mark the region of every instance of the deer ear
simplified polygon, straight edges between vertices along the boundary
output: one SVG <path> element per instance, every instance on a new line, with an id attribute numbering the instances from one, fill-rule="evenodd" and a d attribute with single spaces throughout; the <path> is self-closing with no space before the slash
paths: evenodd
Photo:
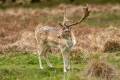
<path id="1" fill-rule="evenodd" d="M 59 23 L 60 26 L 64 29 L 68 26 L 65 24 Z"/>
<path id="2" fill-rule="evenodd" d="M 62 27 L 64 27 L 62 23 L 57 23 Z"/>

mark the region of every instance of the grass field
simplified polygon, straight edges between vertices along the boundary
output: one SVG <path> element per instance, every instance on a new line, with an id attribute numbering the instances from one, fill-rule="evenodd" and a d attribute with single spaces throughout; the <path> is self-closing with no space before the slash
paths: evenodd
<path id="1" fill-rule="evenodd" d="M 17 49 L 16 47 L 22 47 L 23 50 L 26 50 L 28 47 L 28 50 L 32 50 L 35 45 L 34 38 L 34 30 L 35 28 L 38 24 L 56 26 L 60 22 L 62 22 L 64 9 L 67 7 L 70 12 L 68 12 L 68 16 L 70 20 L 73 20 L 73 22 L 79 20 L 83 13 L 81 8 L 84 6 L 78 5 L 69 5 L 63 4 L 55 6 L 57 7 L 53 7 L 47 8 L 51 5 L 56 3 L 58 2 L 48 4 L 46 5 L 41 5 L 45 8 L 36 7 L 41 4 L 37 4 L 35 8 L 32 3 L 31 5 L 33 6 L 20 7 L 16 8 L 14 6 L 9 8 L 1 5 L 0 14 L 0 80 L 107 80 L 100 77 L 91 77 L 87 75 L 88 70 L 90 67 L 91 62 L 94 62 L 94 60 L 101 61 L 105 62 L 115 69 L 116 74 L 114 74 L 114 77 L 110 80 L 120 80 L 120 44 L 120 6 L 119 4 L 111 5 L 113 4 L 108 4 L 104 5 L 104 2 L 108 3 L 106 0 L 86 0 L 86 1 L 90 3 L 94 2 L 96 3 L 92 5 L 89 5 L 91 11 L 90 15 L 87 20 L 86 20 L 82 23 L 81 24 L 74 27 L 73 26 L 73 30 L 77 39 L 77 45 L 76 45 L 80 50 L 76 51 L 77 55 L 73 56 L 71 59 L 71 70 L 66 73 L 63 72 L 63 66 L 62 57 L 57 55 L 51 54 L 49 56 L 50 61 L 54 64 L 54 68 L 49 68 L 46 64 L 46 63 L 43 58 L 42 60 L 43 60 L 44 69 L 42 70 L 39 69 L 38 59 L 37 55 L 33 54 L 29 52 L 14 52 L 14 48 Z M 9 50 L 9 46 L 7 45 L 13 44 L 18 41 L 19 43 L 13 47 L 13 52 L 6 52 L 1 53 L 1 52 L 5 50 Z M 86 3 L 85 0 L 77 0 L 73 0 L 73 4 L 77 4 L 75 3 L 81 4 L 81 2 Z M 63 3 L 67 3 L 69 4 L 71 0 L 66 0 L 67 1 Z M 110 3 L 114 2 L 116 0 L 110 0 Z M 109 44 L 106 47 L 104 41 L 105 42 Z M 60 0 L 62 1 L 57 3 L 61 3 L 65 0 Z M 106 52 L 100 48 L 104 49 L 106 48 Z M 110 45 L 109 41 L 113 41 Z M 118 4 L 120 1 L 118 0 L 117 1 Z M 97 3 L 101 3 L 98 6 Z M 12 50 L 11 47 L 10 50 Z M 59 0 L 54 0 L 57 1 Z"/>
<path id="2" fill-rule="evenodd" d="M 44 68 L 45 69 L 41 70 L 39 68 L 37 56 L 33 54 L 26 53 L 22 53 L 18 52 L 20 53 L 10 53 L 6 55 L 0 55 L 0 80 L 98 80 L 98 77 L 97 79 L 93 78 L 88 78 L 86 74 L 88 66 L 89 60 L 91 60 L 91 58 L 90 57 L 86 57 L 83 55 L 77 59 L 73 58 L 71 62 L 72 65 L 71 70 L 66 73 L 64 73 L 62 68 L 63 66 L 62 62 L 62 58 L 60 57 L 51 55 L 50 58 L 49 56 L 51 62 L 53 63 L 54 67 L 55 68 L 48 68 L 43 59 Z M 116 52 L 118 53 L 110 54 L 106 57 L 108 63 L 113 65 L 114 69 L 115 68 L 118 72 L 120 68 L 120 52 Z M 91 55 L 91 56 L 94 55 L 94 59 L 96 57 L 97 59 L 98 55 L 92 54 Z M 118 75 L 117 73 L 117 78 L 112 79 L 114 80 L 119 80 Z M 102 56 L 106 54 L 104 54 L 99 54 L 99 56 Z"/>
<path id="3" fill-rule="evenodd" d="M 1 61 L 0 64 L 0 80 L 62 80 L 60 79 L 64 78 L 63 71 L 62 66 L 63 68 L 62 64 L 63 66 L 62 61 L 62 59 L 54 56 L 50 57 L 51 58 L 51 62 L 55 65 L 55 68 L 51 69 L 53 68 L 46 67 L 46 65 L 44 65 L 44 68 L 46 69 L 42 70 L 39 69 L 38 60 L 37 56 L 32 54 L 21 54 L 21 53 L 19 54 L 13 53 L 9 55 L 4 56 L 6 55 L 1 55 L 0 60 Z M 65 75 L 69 75 L 67 76 L 71 77 L 69 76 L 74 74 L 74 72 L 78 72 L 78 70 L 82 69 L 84 65 L 83 65 L 80 67 L 75 69 L 79 69 L 68 73 L 68 74 Z M 45 62 L 42 63 L 45 64 Z"/>

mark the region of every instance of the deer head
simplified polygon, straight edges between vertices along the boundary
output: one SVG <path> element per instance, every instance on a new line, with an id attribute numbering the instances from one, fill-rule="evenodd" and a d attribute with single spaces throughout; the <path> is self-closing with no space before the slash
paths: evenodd
<path id="1" fill-rule="evenodd" d="M 66 16 L 67 15 L 66 12 L 66 8 L 64 13 L 63 22 L 61 23 L 58 24 L 62 27 L 63 30 L 62 35 L 63 37 L 68 36 L 69 38 L 72 26 L 79 24 L 86 19 L 89 15 L 90 11 L 88 10 L 88 6 L 86 7 L 84 7 L 83 10 L 84 13 L 82 17 L 79 21 L 69 24 L 65 23 L 69 21 Z"/>

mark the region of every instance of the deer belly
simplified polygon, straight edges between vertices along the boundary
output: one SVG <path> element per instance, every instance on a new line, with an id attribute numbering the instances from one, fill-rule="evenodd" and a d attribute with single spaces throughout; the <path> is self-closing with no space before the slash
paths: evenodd
<path id="1" fill-rule="evenodd" d="M 48 44 L 50 47 L 56 47 L 60 44 L 58 43 L 53 41 L 49 41 Z"/>
<path id="2" fill-rule="evenodd" d="M 64 40 L 60 40 L 58 39 L 50 40 L 49 38 L 48 45 L 51 47 L 59 48 L 57 47 L 62 46 L 66 46 L 66 44 Z"/>

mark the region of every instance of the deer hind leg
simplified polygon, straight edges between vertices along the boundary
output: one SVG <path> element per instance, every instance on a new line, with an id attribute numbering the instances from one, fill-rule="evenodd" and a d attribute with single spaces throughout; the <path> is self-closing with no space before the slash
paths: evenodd
<path id="1" fill-rule="evenodd" d="M 44 59 L 47 63 L 47 64 L 49 67 L 53 67 L 48 58 L 48 54 L 47 53 L 49 49 L 49 46 L 45 43 L 40 43 L 42 44 L 38 45 L 38 56 L 40 69 L 43 69 L 41 58 L 41 54 L 42 55 Z"/>
<path id="2" fill-rule="evenodd" d="M 47 65 L 52 68 L 53 66 L 50 62 L 48 58 L 49 57 L 45 58 Z"/>
<path id="3" fill-rule="evenodd" d="M 42 49 L 40 52 L 38 49 L 38 53 L 39 65 L 40 69 L 43 69 L 41 58 Z"/>
<path id="4" fill-rule="evenodd" d="M 50 63 L 49 59 L 48 54 L 48 52 L 50 48 L 48 46 L 45 51 L 44 58 L 48 66 L 52 68 L 54 66 Z"/>
<path id="5" fill-rule="evenodd" d="M 44 53 L 45 55 L 46 50 L 46 46 L 42 47 L 44 46 L 41 47 L 39 44 L 38 49 L 38 53 L 39 65 L 40 69 L 43 69 L 42 62 L 41 58 Z"/>
<path id="6" fill-rule="evenodd" d="M 37 52 L 38 56 L 39 64 L 40 69 L 43 69 L 41 58 L 41 54 L 43 53 L 44 48 L 40 46 L 42 46 L 43 45 L 39 44 L 39 41 L 36 35 L 35 36 L 37 43 Z"/>

